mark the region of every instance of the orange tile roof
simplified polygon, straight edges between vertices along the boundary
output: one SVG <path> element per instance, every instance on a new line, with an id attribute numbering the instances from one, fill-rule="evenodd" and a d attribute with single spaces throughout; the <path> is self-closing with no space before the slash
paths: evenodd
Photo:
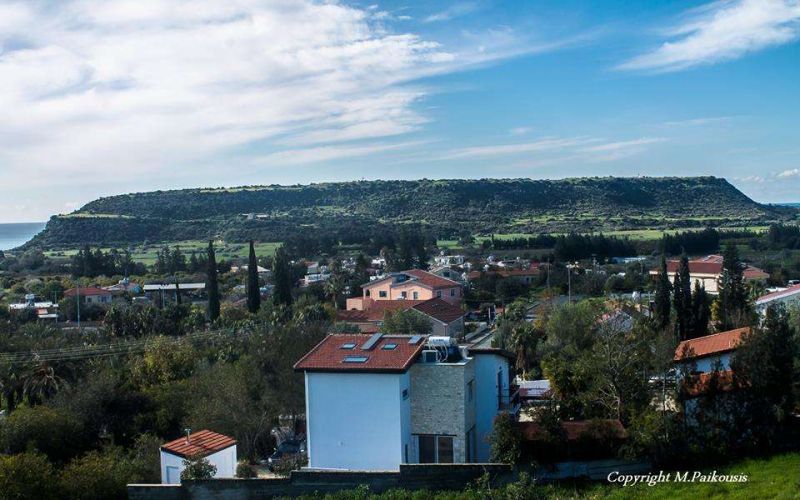
<path id="1" fill-rule="evenodd" d="M 236 444 L 236 440 L 228 436 L 208 430 L 201 430 L 201 431 L 190 434 L 188 440 L 186 436 L 177 439 L 161 445 L 161 450 L 183 457 L 200 456 L 207 456 L 227 448 Z"/>
<path id="2" fill-rule="evenodd" d="M 383 321 L 387 313 L 402 310 L 414 309 L 428 316 L 448 324 L 465 315 L 461 308 L 439 298 L 432 298 L 427 300 L 380 300 L 370 302 L 368 310 L 357 310 L 337 311 L 337 317 L 339 321 L 362 322 L 378 322 Z"/>
<path id="3" fill-rule="evenodd" d="M 711 389 L 711 382 L 715 372 L 710 372 L 688 377 L 684 382 L 684 388 L 688 397 L 697 397 L 705 393 Z M 740 381 L 737 381 L 734 377 L 733 371 L 729 370 L 718 371 L 717 386 L 718 391 L 729 392 L 737 388 L 742 388 L 746 385 Z"/>
<path id="4" fill-rule="evenodd" d="M 298 371 L 341 372 L 370 372 L 401 373 L 406 371 L 416 360 L 425 345 L 424 335 L 414 344 L 410 343 L 411 336 L 395 335 L 383 335 L 370 350 L 363 349 L 364 344 L 371 337 L 361 334 L 333 334 L 326 337 L 294 365 L 294 369 Z M 349 357 L 366 357 L 365 362 L 348 362 L 344 360 Z M 355 344 L 354 348 L 345 348 L 345 344 Z M 395 344 L 394 348 L 389 349 L 383 348 L 390 344 Z"/>
<path id="5" fill-rule="evenodd" d="M 677 361 L 703 357 L 730 351 L 735 350 L 744 335 L 750 332 L 750 327 L 745 327 L 696 338 L 680 342 L 676 349 L 674 360 Z"/>
<path id="6" fill-rule="evenodd" d="M 97 287 L 81 287 L 79 291 L 80 297 L 82 296 L 111 295 L 111 292 Z M 75 296 L 78 292 L 77 288 L 70 288 L 64 292 L 64 296 L 68 297 Z"/>
<path id="7" fill-rule="evenodd" d="M 772 300 L 780 298 L 789 297 L 798 293 L 800 293 L 800 284 L 799 284 L 786 288 L 786 289 L 768 293 L 757 298 L 755 302 L 758 304 L 771 301 Z"/>
<path id="8" fill-rule="evenodd" d="M 628 433 L 621 421 L 613 419 L 605 419 L 596 421 L 589 420 L 565 421 L 561 422 L 561 426 L 568 441 L 577 441 L 581 436 L 595 437 L 588 434 L 594 430 L 593 422 L 609 426 L 617 439 L 627 439 Z M 536 422 L 520 422 L 519 426 L 524 439 L 528 441 L 537 441 L 546 438 L 543 428 Z"/>
<path id="9" fill-rule="evenodd" d="M 411 279 L 398 283 L 393 283 L 394 286 L 402 286 L 410 284 L 419 284 L 432 289 L 460 287 L 462 285 L 455 281 L 418 269 L 411 269 L 396 273 L 392 273 L 383 278 L 376 280 L 370 282 L 362 285 L 362 288 L 369 287 L 389 279 L 394 279 L 395 276 L 405 274 Z"/>

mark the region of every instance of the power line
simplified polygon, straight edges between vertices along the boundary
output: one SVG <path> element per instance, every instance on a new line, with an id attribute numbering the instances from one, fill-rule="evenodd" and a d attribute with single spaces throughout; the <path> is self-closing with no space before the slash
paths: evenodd
<path id="1" fill-rule="evenodd" d="M 0 363 L 7 364 L 22 364 L 39 361 L 61 361 L 80 360 L 130 354 L 145 352 L 146 348 L 156 342 L 155 338 L 97 345 L 91 346 L 78 346 L 13 353 L 0 353 Z M 216 330 L 214 331 L 200 332 L 179 337 L 158 337 L 159 341 L 164 341 L 176 344 L 183 342 L 201 342 L 211 340 L 215 338 L 221 338 L 224 331 Z"/>

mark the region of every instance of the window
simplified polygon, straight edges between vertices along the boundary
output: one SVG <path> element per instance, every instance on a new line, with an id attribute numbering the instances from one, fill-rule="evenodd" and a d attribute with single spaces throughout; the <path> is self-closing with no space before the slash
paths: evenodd
<path id="1" fill-rule="evenodd" d="M 407 297 L 407 293 L 406 291 L 402 291 L 401 294 L 401 298 L 406 299 Z"/>
<path id="2" fill-rule="evenodd" d="M 387 292 L 385 291 L 379 291 L 379 298 L 387 298 Z"/>
<path id="3" fill-rule="evenodd" d="M 349 350 L 355 349 L 356 345 L 355 343 L 346 343 L 341 345 L 340 349 L 344 349 Z"/>
<path id="4" fill-rule="evenodd" d="M 442 297 L 442 291 L 440 290 L 438 290 L 436 295 L 438 299 Z"/>
<path id="5" fill-rule="evenodd" d="M 366 297 L 370 297 L 371 293 L 369 289 L 365 290 L 365 295 Z"/>
<path id="6" fill-rule="evenodd" d="M 409 391 L 408 389 L 404 389 L 402 392 L 402 398 L 403 400 L 407 400 L 409 397 Z"/>
<path id="7" fill-rule="evenodd" d="M 397 348 L 397 344 L 395 343 L 386 343 L 388 344 L 384 344 L 382 347 L 383 350 L 393 350 Z"/>
<path id="8" fill-rule="evenodd" d="M 415 290 L 412 294 L 413 300 L 418 300 L 419 298 L 419 293 L 416 291 Z"/>
<path id="9" fill-rule="evenodd" d="M 456 295 L 456 290 L 457 289 L 454 288 L 450 289 L 450 295 L 451 297 L 455 297 Z"/>
<path id="10" fill-rule="evenodd" d="M 453 463 L 454 456 L 453 449 L 453 436 L 438 436 L 437 440 L 438 442 L 437 450 L 438 452 L 438 463 Z"/>
<path id="11" fill-rule="evenodd" d="M 368 360 L 368 356 L 348 356 L 344 358 L 343 362 L 348 363 L 364 363 Z"/>
<path id="12" fill-rule="evenodd" d="M 474 379 L 468 382 L 467 387 L 467 401 L 470 402 L 473 400 L 474 394 Z"/>
<path id="13" fill-rule="evenodd" d="M 419 463 L 454 463 L 454 447 L 453 436 L 441 435 L 418 435 Z"/>

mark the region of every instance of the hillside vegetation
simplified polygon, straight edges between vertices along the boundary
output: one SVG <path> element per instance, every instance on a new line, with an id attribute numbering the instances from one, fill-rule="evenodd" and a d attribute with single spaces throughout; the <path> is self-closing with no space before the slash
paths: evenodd
<path id="1" fill-rule="evenodd" d="M 287 186 L 278 185 L 212 189 L 189 189 L 140 193 L 100 198 L 70 214 L 53 217 L 33 244 L 48 248 L 65 248 L 83 244 L 126 244 L 219 238 L 231 241 L 241 241 L 253 238 L 263 241 L 281 241 L 299 232 L 329 234 L 344 239 L 353 234 L 362 235 L 406 224 L 420 224 L 442 239 L 465 234 L 566 232 L 571 231 L 605 231 L 626 229 L 739 225 L 761 223 L 793 217 L 795 210 L 757 204 L 722 178 L 711 177 L 617 178 L 607 177 L 554 180 L 510 179 L 382 181 L 364 181 Z"/>

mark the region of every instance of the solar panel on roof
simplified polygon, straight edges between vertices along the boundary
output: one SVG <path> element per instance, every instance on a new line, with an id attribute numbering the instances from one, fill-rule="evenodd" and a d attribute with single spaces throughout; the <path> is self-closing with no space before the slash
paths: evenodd
<path id="1" fill-rule="evenodd" d="M 361 349 L 364 350 L 369 350 L 373 348 L 377 342 L 381 339 L 382 335 L 383 334 L 379 332 L 372 335 L 369 340 L 368 340 L 362 345 Z"/>
<path id="2" fill-rule="evenodd" d="M 408 343 L 412 345 L 414 345 L 418 343 L 422 338 L 423 337 L 419 335 L 415 335 L 411 337 Z"/>

